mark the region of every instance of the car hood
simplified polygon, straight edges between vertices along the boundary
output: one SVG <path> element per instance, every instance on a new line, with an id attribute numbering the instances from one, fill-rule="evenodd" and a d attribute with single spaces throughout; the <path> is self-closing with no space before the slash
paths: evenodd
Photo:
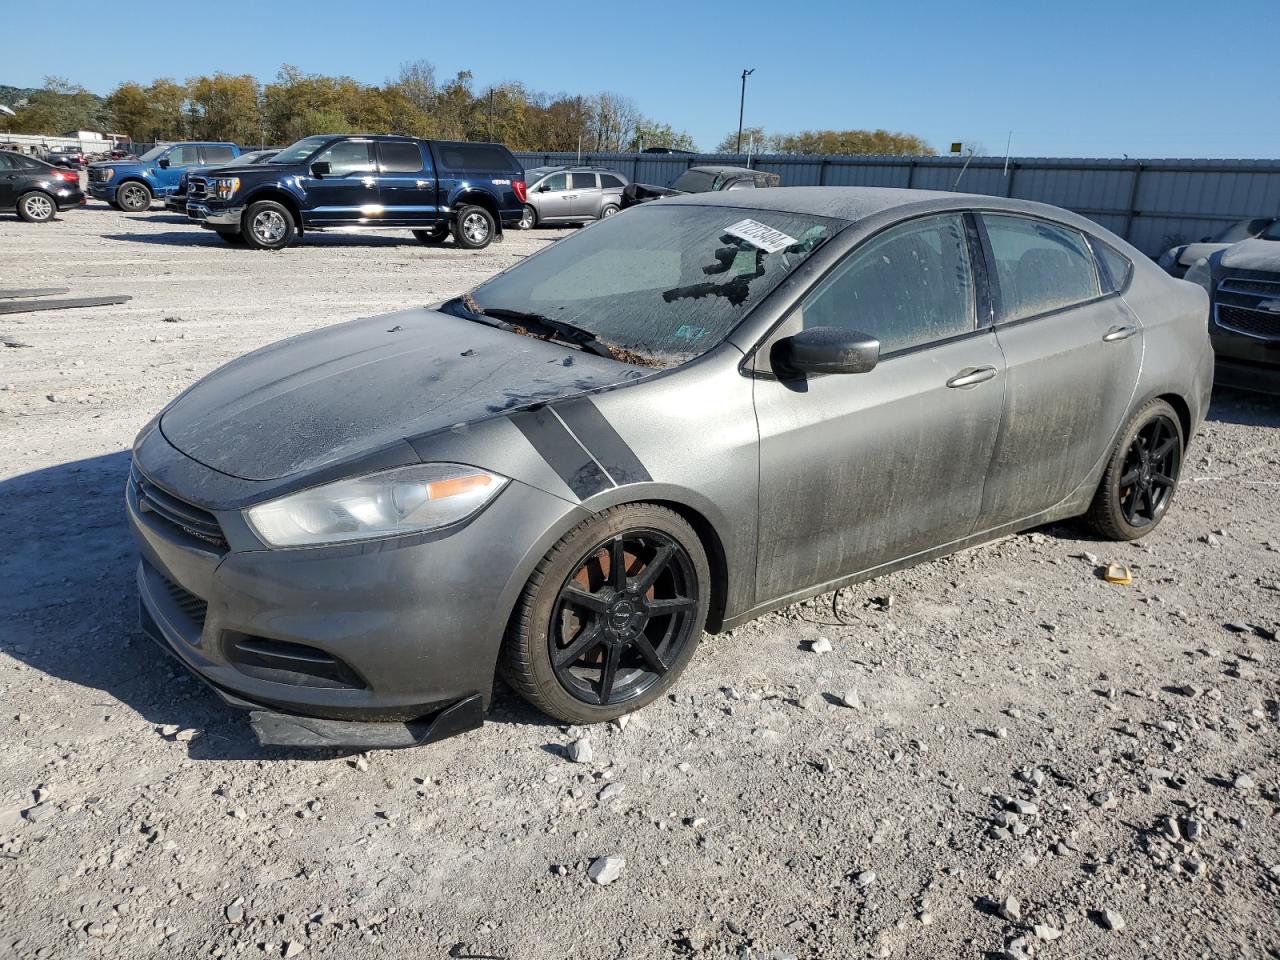
<path id="1" fill-rule="evenodd" d="M 1180 265 L 1188 267 L 1200 259 L 1217 252 L 1229 248 L 1230 244 L 1203 242 L 1188 244 L 1181 248 L 1177 260 Z"/>
<path id="2" fill-rule="evenodd" d="M 1230 246 L 1222 255 L 1220 263 L 1223 268 L 1233 269 L 1280 272 L 1280 241 L 1256 239 L 1250 239 Z"/>
<path id="3" fill-rule="evenodd" d="M 640 378 L 657 372 L 422 308 L 351 322 L 296 337 L 254 352 L 213 372 L 175 400 L 161 417 L 160 428 L 169 443 L 189 457 L 221 473 L 248 480 L 276 480 L 393 446 L 401 441 L 502 414 L 510 410 Z"/>

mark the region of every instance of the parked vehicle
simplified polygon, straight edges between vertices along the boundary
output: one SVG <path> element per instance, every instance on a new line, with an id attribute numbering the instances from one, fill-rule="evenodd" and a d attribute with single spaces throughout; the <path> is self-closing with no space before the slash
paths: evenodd
<path id="1" fill-rule="evenodd" d="M 583 166 L 560 166 L 556 167 L 540 167 L 525 171 L 527 199 L 519 226 L 523 229 L 530 229 L 541 224 L 583 223 L 611 216 L 621 210 L 621 193 L 628 181 L 621 173 L 603 167 Z"/>
<path id="2" fill-rule="evenodd" d="M 7 151 L 0 151 L 0 211 L 15 211 L 20 218 L 27 222 L 42 223 L 52 220 L 56 213 L 84 204 L 85 197 L 80 185 L 80 176 L 78 172 L 65 169 L 33 157 Z"/>
<path id="3" fill-rule="evenodd" d="M 678 148 L 658 146 L 652 146 L 640 151 L 645 154 L 680 155 L 692 156 L 697 152 Z"/>
<path id="4" fill-rule="evenodd" d="M 46 162 L 52 165 L 75 170 L 83 169 L 86 164 L 85 154 L 77 147 L 56 146 L 49 149 L 46 155 Z"/>
<path id="5" fill-rule="evenodd" d="M 452 234 L 460 246 L 477 250 L 502 237 L 502 228 L 519 224 L 526 196 L 523 168 L 506 147 L 496 144 L 420 140 L 406 137 L 325 135 L 305 138 L 279 152 L 270 162 L 249 168 L 227 167 L 189 178 L 187 216 L 231 243 L 244 242 L 257 249 L 282 249 L 305 231 L 332 228 L 407 228 L 423 244 L 439 244 Z"/>
<path id="6" fill-rule="evenodd" d="M 1191 265 L 1197 261 L 1238 242 L 1258 236 L 1280 219 L 1276 217 L 1264 217 L 1238 221 L 1214 236 L 1202 238 L 1200 242 L 1172 247 L 1159 257 L 1158 264 L 1173 277 L 1183 277 Z"/>
<path id="7" fill-rule="evenodd" d="M 684 194 L 772 187 L 780 186 L 779 174 L 752 169 L 727 166 L 698 166 L 690 168 L 683 173 L 668 187 L 634 183 L 628 185 L 623 191 L 621 205 L 623 209 L 664 197 Z"/>
<path id="8" fill-rule="evenodd" d="M 202 175 L 223 164 L 214 166 L 201 166 L 189 167 L 183 171 L 173 192 L 165 197 L 164 203 L 166 210 L 184 215 L 186 211 L 189 177 L 193 175 Z M 269 149 L 259 150 L 241 154 L 231 166 L 238 167 L 249 166 L 267 162 L 278 153 L 280 148 L 273 147 Z"/>
<path id="9" fill-rule="evenodd" d="M 1216 356 L 1216 381 L 1222 385 L 1280 395 L 1280 223 L 1274 222 L 1256 238 L 1244 240 L 1196 261 L 1187 271 L 1185 279 L 1201 286 L 1208 292 L 1211 302 L 1209 330 Z"/>
<path id="10" fill-rule="evenodd" d="M 1084 515 L 1102 537 L 1126 541 L 1148 535 L 1169 515 L 1186 446 L 1205 416 L 1213 374 L 1204 296 L 1089 219 L 1030 201 L 925 191 L 830 187 L 706 193 L 658 201 L 565 238 L 448 303 L 324 328 L 254 352 L 207 376 L 166 407 L 137 437 L 126 509 L 142 550 L 137 572 L 143 629 L 235 706 L 248 708 L 263 743 L 405 747 L 480 725 L 498 668 L 521 696 L 565 723 L 605 722 L 664 695 L 693 656 L 704 629 L 722 631 L 800 599 L 1043 523 Z"/>
<path id="11" fill-rule="evenodd" d="M 188 142 L 168 145 L 158 145 L 133 161 L 93 163 L 89 166 L 88 187 L 90 195 L 126 212 L 136 213 L 149 210 L 154 198 L 163 199 L 177 188 L 183 171 L 197 165 L 213 166 L 227 163 L 239 157 L 242 151 L 236 144 L 211 142 Z"/>

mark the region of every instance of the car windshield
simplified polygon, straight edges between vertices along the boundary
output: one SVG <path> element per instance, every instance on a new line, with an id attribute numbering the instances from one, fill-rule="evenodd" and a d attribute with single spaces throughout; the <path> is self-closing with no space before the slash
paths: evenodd
<path id="1" fill-rule="evenodd" d="M 658 367 L 673 366 L 695 358 L 720 342 L 744 317 L 827 240 L 846 225 L 846 221 L 799 214 L 718 206 L 662 204 L 637 208 L 600 222 L 547 248 L 473 290 L 461 301 L 470 312 L 488 314 L 518 325 L 522 314 L 536 327 L 538 319 L 578 328 L 604 346 L 617 359 Z"/>
<path id="2" fill-rule="evenodd" d="M 1276 220 L 1264 231 L 1260 235 L 1260 239 L 1276 241 L 1280 239 L 1280 220 Z"/>
<path id="3" fill-rule="evenodd" d="M 672 183 L 671 188 L 690 193 L 715 191 L 718 178 L 716 174 L 709 172 L 695 169 L 691 169 L 683 173 Z"/>
<path id="4" fill-rule="evenodd" d="M 324 136 L 312 136 L 300 140 L 282 150 L 268 162 L 274 164 L 296 164 L 305 161 L 317 150 L 332 138 Z"/>
<path id="5" fill-rule="evenodd" d="M 169 148 L 167 145 L 160 145 L 155 147 L 138 157 L 138 160 L 142 162 L 148 162 L 156 159 Z"/>
<path id="6" fill-rule="evenodd" d="M 1214 238 L 1214 242 L 1218 243 L 1233 244 L 1257 235 L 1260 224 L 1257 220 L 1244 220 L 1231 225 Z"/>

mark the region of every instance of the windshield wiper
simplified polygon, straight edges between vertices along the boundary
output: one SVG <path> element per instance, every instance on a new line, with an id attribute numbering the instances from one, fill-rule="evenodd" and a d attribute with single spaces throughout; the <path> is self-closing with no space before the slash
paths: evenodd
<path id="1" fill-rule="evenodd" d="M 583 351 L 606 357 L 613 357 L 613 351 L 591 331 L 568 322 L 551 318 L 536 312 L 502 308 L 485 308 L 483 315 L 505 322 L 508 327 L 522 327 Z"/>

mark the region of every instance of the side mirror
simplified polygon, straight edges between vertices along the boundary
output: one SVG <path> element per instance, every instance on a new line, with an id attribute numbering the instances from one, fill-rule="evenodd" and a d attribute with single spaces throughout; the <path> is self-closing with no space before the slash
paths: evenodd
<path id="1" fill-rule="evenodd" d="M 1212 238 L 1209 236 L 1203 236 L 1198 242 L 1205 243 L 1210 242 Z"/>
<path id="2" fill-rule="evenodd" d="M 543 193 L 550 192 L 551 188 L 549 184 L 543 183 L 536 188 L 536 192 Z"/>
<path id="3" fill-rule="evenodd" d="M 316 161 L 311 164 L 310 169 L 312 175 L 318 178 L 322 178 L 331 173 L 331 163 L 323 161 Z"/>
<path id="4" fill-rule="evenodd" d="M 170 166 L 170 160 L 166 157 L 161 157 L 157 162 L 158 166 L 163 169 L 168 169 Z"/>
<path id="5" fill-rule="evenodd" d="M 771 360 L 775 369 L 785 373 L 806 374 L 850 374 L 865 373 L 873 370 L 879 361 L 880 345 L 878 340 L 862 332 L 830 327 L 815 327 L 779 341 L 773 348 Z"/>

